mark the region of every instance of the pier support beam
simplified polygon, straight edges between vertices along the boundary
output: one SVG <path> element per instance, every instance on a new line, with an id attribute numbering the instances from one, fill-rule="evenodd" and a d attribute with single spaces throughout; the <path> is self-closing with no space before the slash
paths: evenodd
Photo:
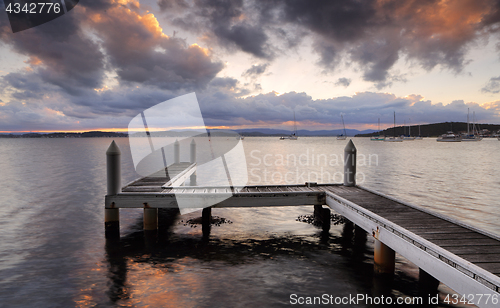
<path id="1" fill-rule="evenodd" d="M 321 216 L 322 222 L 322 227 L 323 231 L 329 231 L 331 226 L 331 210 L 328 208 L 322 208 Z"/>
<path id="2" fill-rule="evenodd" d="M 356 160 L 357 150 L 352 141 L 351 139 L 348 144 L 346 146 L 344 150 L 344 186 L 355 186 L 356 184 Z"/>
<path id="3" fill-rule="evenodd" d="M 146 231 L 156 231 L 158 228 L 158 209 L 156 208 L 150 208 L 146 207 L 145 209 L 144 207 L 143 222 L 143 229 Z"/>
<path id="4" fill-rule="evenodd" d="M 121 192 L 121 152 L 119 148 L 113 140 L 106 152 L 107 185 L 107 195 L 115 195 Z M 104 218 L 105 222 L 105 238 L 115 238 L 119 239 L 120 235 L 119 230 L 119 208 L 105 208 Z"/>
<path id="5" fill-rule="evenodd" d="M 438 293 L 438 289 L 440 282 L 435 278 L 425 271 L 420 268 L 419 269 L 419 293 L 422 295 L 427 295 L 432 296 L 437 294 Z"/>
<path id="6" fill-rule="evenodd" d="M 211 212 L 211 208 L 207 207 L 209 208 L 203 208 L 202 213 L 202 229 L 203 235 L 204 237 L 208 237 L 210 233 L 211 225 L 211 217 L 212 219 Z"/>
<path id="7" fill-rule="evenodd" d="M 320 222 L 322 221 L 322 209 L 323 209 L 322 205 L 314 205 L 314 210 L 313 214 L 315 221 Z"/>
<path id="8" fill-rule="evenodd" d="M 190 162 L 192 163 L 196 163 L 196 144 L 194 140 L 194 138 L 190 144 Z M 196 170 L 190 177 L 190 186 L 196 186 Z"/>
<path id="9" fill-rule="evenodd" d="M 374 270 L 376 274 L 390 274 L 390 275 L 394 274 L 395 264 L 395 251 L 377 239 L 375 239 L 374 252 Z"/>

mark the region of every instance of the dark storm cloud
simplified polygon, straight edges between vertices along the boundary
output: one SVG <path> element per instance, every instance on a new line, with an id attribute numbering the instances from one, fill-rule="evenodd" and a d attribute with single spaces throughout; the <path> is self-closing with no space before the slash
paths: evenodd
<path id="1" fill-rule="evenodd" d="M 485 87 L 484 87 L 480 90 L 484 93 L 494 93 L 492 94 L 500 93 L 500 76 L 498 77 L 492 77 L 488 82 Z"/>
<path id="2" fill-rule="evenodd" d="M 130 101 L 102 87 L 107 73 L 112 72 L 117 74 L 115 91 L 124 91 L 133 97 L 138 98 L 129 89 L 151 87 L 152 92 L 167 90 L 161 97 L 182 93 L 187 89 L 191 91 L 205 87 L 223 67 L 222 62 L 213 60 L 208 50 L 196 45 L 188 46 L 184 40 L 164 35 L 155 17 L 151 14 L 141 14 L 138 2 L 130 1 L 126 5 L 110 0 L 104 1 L 83 2 L 82 6 L 49 23 L 13 35 L 3 13 L 0 17 L 0 40 L 18 53 L 28 57 L 26 70 L 19 72 L 13 72 L 6 75 L 0 81 L 13 98 L 25 102 L 29 100 L 42 101 L 44 97 L 58 97 L 69 105 L 51 104 L 55 109 L 71 116 L 87 118 L 109 113 L 117 114 L 150 106 L 164 99 L 148 98 L 147 93 L 142 93 L 148 103 L 143 104 L 140 99 Z"/>
<path id="3" fill-rule="evenodd" d="M 390 71 L 402 55 L 428 70 L 440 66 L 459 74 L 471 60 L 466 58 L 469 47 L 480 39 L 487 37 L 487 33 L 500 29 L 497 25 L 500 21 L 500 5 L 498 0 L 477 1 L 473 0 L 456 1 L 418 0 L 389 0 L 385 1 L 375 0 L 306 1 L 302 0 L 246 1 L 200 0 L 182 14 L 175 17 L 177 24 L 188 30 L 193 30 L 212 38 L 223 46 L 236 48 L 261 58 L 273 59 L 274 56 L 286 54 L 288 49 L 299 45 L 305 35 L 309 35 L 313 41 L 313 48 L 319 57 L 318 65 L 324 72 L 335 71 L 343 61 L 349 64 L 356 64 L 363 73 L 364 80 L 374 83 L 379 89 L 390 85 L 399 79 Z M 159 0 L 159 4 L 165 6 L 173 1 Z M 300 34 L 292 36 L 286 35 L 294 32 Z"/>
<path id="4" fill-rule="evenodd" d="M 71 13 L 37 27 L 13 34 L 10 29 L 4 16 L 0 17 L 0 40 L 4 43 L 11 46 L 14 51 L 30 58 L 28 63 L 33 71 L 33 75 L 37 75 L 44 82 L 58 86 L 67 92 L 77 96 L 80 92 L 80 88 L 97 87 L 101 84 L 104 71 L 103 67 L 104 57 L 97 44 L 85 35 L 81 30 L 77 16 Z"/>
<path id="5" fill-rule="evenodd" d="M 240 50 L 248 53 L 258 58 L 267 59 L 272 59 L 275 55 L 273 47 L 269 42 L 269 37 L 266 33 L 262 25 L 251 19 L 249 15 L 250 12 L 245 12 L 244 2 L 240 0 L 195 0 L 193 6 L 186 10 L 184 16 L 179 17 L 178 13 L 172 14 L 173 23 L 186 29 L 198 32 L 216 40 L 218 44 L 227 48 Z M 159 0 L 158 3 L 161 9 L 168 13 L 172 12 L 167 8 L 175 6 L 178 10 L 179 5 L 170 0 Z"/>
<path id="6" fill-rule="evenodd" d="M 216 61 L 212 61 L 208 51 L 197 45 L 188 46 L 184 40 L 164 35 L 155 17 L 150 14 L 142 15 L 132 10 L 127 10 L 118 6 L 108 10 L 106 15 L 97 17 L 91 25 L 103 40 L 102 45 L 106 50 L 110 64 L 115 67 L 118 75 L 122 81 L 133 82 L 155 86 L 166 89 L 174 89 L 187 88 L 194 89 L 204 87 L 223 67 L 223 63 Z"/>

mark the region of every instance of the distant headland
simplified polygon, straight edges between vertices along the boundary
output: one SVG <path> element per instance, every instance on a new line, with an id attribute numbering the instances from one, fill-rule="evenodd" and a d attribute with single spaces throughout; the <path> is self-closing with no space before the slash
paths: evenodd
<path id="1" fill-rule="evenodd" d="M 421 125 L 403 126 L 391 127 L 380 131 L 372 130 L 364 130 L 346 129 L 347 136 L 362 137 L 369 137 L 378 135 L 393 136 L 408 135 L 410 130 L 412 136 L 418 136 L 420 131 L 420 136 L 427 137 L 436 137 L 451 131 L 458 133 L 467 131 L 467 122 L 443 122 L 439 123 Z M 33 132 L 27 133 L 6 133 L 0 134 L 0 138 L 93 138 L 100 137 L 104 138 L 109 137 L 129 137 L 128 133 L 95 131 L 74 133 L 70 132 L 38 133 Z M 256 128 L 254 129 L 239 129 L 233 130 L 243 136 L 256 137 L 271 137 L 288 136 L 291 131 L 280 129 Z M 298 130 L 296 135 L 304 137 L 321 137 L 336 136 L 343 133 L 341 128 L 334 130 L 318 130 L 314 131 L 306 130 Z M 481 135 L 485 137 L 500 135 L 500 124 L 475 124 Z M 186 131 L 173 131 L 151 132 L 151 136 L 156 137 L 177 137 L 190 136 L 193 134 Z M 138 134 L 132 133 L 130 137 L 141 136 L 144 134 Z M 209 131 L 216 131 L 214 128 Z"/>

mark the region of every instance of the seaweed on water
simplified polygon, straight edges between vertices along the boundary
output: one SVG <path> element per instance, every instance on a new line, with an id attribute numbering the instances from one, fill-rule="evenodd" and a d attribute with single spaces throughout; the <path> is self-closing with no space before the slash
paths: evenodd
<path id="1" fill-rule="evenodd" d="M 232 224 L 233 222 L 225 218 L 220 217 L 216 216 L 212 216 L 211 219 L 211 226 L 220 226 L 223 224 Z M 184 226 L 188 226 L 188 225 L 193 228 L 194 228 L 198 227 L 196 226 L 202 224 L 202 217 L 199 217 L 195 218 L 189 219 L 185 221 L 181 220 L 180 223 L 183 223 Z"/>
<path id="2" fill-rule="evenodd" d="M 314 218 L 314 215 L 301 215 L 295 220 L 298 221 L 303 222 L 314 225 L 319 227 L 323 224 Z M 336 214 L 331 213 L 330 216 L 331 224 L 336 225 L 344 224 L 347 220 L 342 215 Z"/>

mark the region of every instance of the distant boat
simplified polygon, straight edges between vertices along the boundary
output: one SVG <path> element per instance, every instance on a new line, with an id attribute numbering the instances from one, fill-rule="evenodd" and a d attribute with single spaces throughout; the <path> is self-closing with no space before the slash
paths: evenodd
<path id="1" fill-rule="evenodd" d="M 343 134 L 341 134 L 337 136 L 337 140 L 346 140 L 347 136 L 346 135 L 345 125 L 344 123 L 343 116 L 341 113 L 341 117 L 343 126 Z"/>
<path id="2" fill-rule="evenodd" d="M 375 136 L 372 136 L 370 140 L 373 141 L 383 141 L 385 140 L 385 136 L 380 136 L 380 118 L 378 118 L 378 131 L 379 135 Z"/>
<path id="3" fill-rule="evenodd" d="M 415 137 L 411 137 L 411 124 L 409 124 L 408 129 L 409 127 L 409 131 L 408 135 L 403 135 L 402 138 L 404 140 L 411 141 L 415 140 Z M 405 126 L 406 128 L 406 125 Z"/>
<path id="4" fill-rule="evenodd" d="M 415 140 L 423 140 L 423 137 L 421 137 L 420 124 L 419 125 L 419 135 L 415 137 Z"/>
<path id="5" fill-rule="evenodd" d="M 296 120 L 295 115 L 295 110 L 294 112 L 294 129 L 290 136 L 283 136 L 278 139 L 281 140 L 296 140 L 298 139 L 297 132 Z"/>
<path id="6" fill-rule="evenodd" d="M 241 135 L 236 138 L 239 140 L 244 140 L 244 136 L 241 136 Z"/>
<path id="7" fill-rule="evenodd" d="M 399 137 L 396 137 L 396 122 L 395 111 L 394 114 L 394 127 L 393 132 L 394 130 L 394 136 L 392 137 L 386 138 L 385 137 L 384 142 L 401 142 L 404 140 Z"/>
<path id="8" fill-rule="evenodd" d="M 473 123 L 472 134 L 470 134 L 470 127 L 469 114 L 469 110 L 468 108 L 467 121 L 467 135 L 462 137 L 462 141 L 480 141 L 483 139 L 479 134 L 476 129 L 475 122 L 475 111 L 473 114 Z"/>
<path id="9" fill-rule="evenodd" d="M 460 142 L 462 141 L 459 135 L 454 134 L 452 131 L 448 131 L 447 133 L 442 135 L 439 137 L 438 137 L 436 141 L 441 142 Z"/>

